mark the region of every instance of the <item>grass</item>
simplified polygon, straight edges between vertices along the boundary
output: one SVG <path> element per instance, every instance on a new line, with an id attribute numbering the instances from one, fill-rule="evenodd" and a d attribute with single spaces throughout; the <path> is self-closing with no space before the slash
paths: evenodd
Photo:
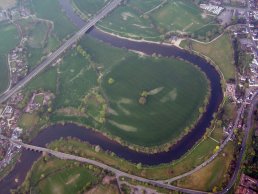
<path id="1" fill-rule="evenodd" d="M 37 193 L 48 194 L 53 194 L 60 193 L 64 194 L 77 193 L 82 193 L 90 187 L 98 182 L 100 178 L 98 170 L 89 170 L 88 167 L 75 162 L 55 159 L 51 158 L 44 159 L 42 158 L 34 164 L 31 170 L 27 175 L 26 179 L 22 185 L 17 191 L 20 192 L 27 192 L 32 191 Z"/>
<path id="2" fill-rule="evenodd" d="M 152 40 L 156 41 L 164 39 L 164 35 L 171 32 L 180 32 L 192 34 L 197 37 L 205 37 L 208 33 L 214 33 L 217 31 L 218 27 L 213 17 L 204 14 L 200 8 L 194 3 L 192 1 L 186 0 L 164 1 L 152 0 L 146 1 L 136 0 L 134 1 L 128 1 L 126 5 L 119 7 L 111 13 L 109 17 L 108 17 L 97 25 L 102 29 L 106 31 L 115 33 L 122 36 L 140 39 L 143 38 L 148 40 Z M 80 7 L 83 12 L 86 8 Z"/>
<path id="3" fill-rule="evenodd" d="M 63 62 L 56 68 L 47 69 L 42 75 L 38 77 L 27 86 L 27 90 L 31 91 L 37 89 L 49 90 L 55 93 L 56 97 L 53 103 L 53 111 L 58 114 L 52 117 L 51 121 L 75 121 L 99 129 L 130 143 L 147 146 L 159 145 L 178 138 L 186 132 L 199 116 L 199 107 L 203 106 L 204 98 L 207 92 L 208 85 L 204 75 L 198 70 L 190 64 L 174 59 L 161 59 L 150 57 L 141 57 L 122 49 L 118 49 L 87 37 L 81 41 L 81 46 L 86 52 L 86 58 L 77 52 L 78 48 L 67 53 L 64 57 Z M 86 95 L 90 93 L 93 88 L 97 90 L 99 94 L 103 96 L 108 103 L 110 114 L 106 115 L 106 108 L 90 101 L 85 105 L 84 100 Z M 89 118 L 82 118 L 78 116 L 72 118 L 62 117 L 62 111 L 57 111 L 65 108 L 76 108 L 80 112 L 85 113 L 92 117 L 99 124 L 88 122 Z M 154 95 L 148 97 L 148 101 L 146 105 L 140 105 L 138 101 L 141 93 L 144 89 L 149 91 L 161 88 L 160 92 Z M 111 85 L 107 83 L 109 78 L 114 78 L 115 82 Z M 104 74 L 103 80 L 98 78 L 99 74 Z M 105 119 L 106 123 L 102 124 Z"/>
<path id="4" fill-rule="evenodd" d="M 38 76 L 34 78 L 31 82 L 29 82 L 25 89 L 26 92 L 31 92 L 35 90 L 42 89 L 46 91 L 50 91 L 54 93 L 56 92 L 57 78 L 57 72 L 56 68 L 52 67 L 51 67 L 47 69 Z"/>
<path id="5" fill-rule="evenodd" d="M 34 102 L 41 105 L 42 105 L 44 100 L 44 95 L 37 95 L 36 97 L 35 95 Z"/>
<path id="6" fill-rule="evenodd" d="M 184 132 L 185 128 L 190 126 L 198 118 L 199 112 L 199 107 L 202 106 L 207 90 L 208 85 L 203 74 L 187 63 L 172 59 L 156 59 L 148 57 L 144 58 L 134 57 L 129 57 L 113 68 L 111 72 L 105 75 L 103 81 L 102 85 L 109 102 L 112 113 L 108 115 L 108 120 L 106 127 L 111 134 L 118 136 L 130 143 L 145 146 L 153 146 L 162 144 L 171 140 L 175 140 Z M 143 90 L 150 91 L 162 89 L 157 94 L 147 97 L 147 104 L 141 105 L 138 101 Z M 111 77 L 116 81 L 111 86 L 108 81 Z"/>
<path id="7" fill-rule="evenodd" d="M 204 44 L 197 42 L 193 41 L 190 43 L 192 47 L 193 50 L 206 56 L 213 60 L 215 63 L 220 69 L 226 80 L 233 79 L 235 79 L 235 74 L 236 72 L 234 64 L 233 51 L 232 44 L 230 38 L 228 34 L 224 34 L 224 35 L 212 42 L 208 44 Z M 182 46 L 186 47 L 187 45 L 185 41 L 181 46 Z"/>
<path id="8" fill-rule="evenodd" d="M 9 69 L 8 65 L 7 56 L 10 50 L 12 50 L 17 45 L 19 41 L 19 37 L 16 29 L 14 25 L 12 24 L 5 23 L 1 23 L 0 26 L 0 93 L 4 92 L 7 88 L 9 83 Z"/>
<path id="9" fill-rule="evenodd" d="M 61 10 L 58 0 L 43 0 L 45 1 L 37 0 L 33 0 L 32 3 L 33 10 L 35 11 L 37 16 L 44 19 L 49 20 L 54 22 L 54 26 L 53 33 L 60 39 L 58 40 L 62 40 L 65 38 L 70 34 L 75 32 L 76 30 L 76 28 L 69 20 Z"/>
<path id="10" fill-rule="evenodd" d="M 233 158 L 234 147 L 233 143 L 229 143 L 225 148 L 223 152 L 225 155 L 220 154 L 215 160 L 205 167 L 200 170 L 189 176 L 179 180 L 177 184 L 178 186 L 191 189 L 206 191 L 212 191 L 213 187 L 221 188 L 224 180 L 227 173 L 227 171 Z"/>
<path id="11" fill-rule="evenodd" d="M 112 184 L 105 185 L 101 184 L 99 185 L 98 185 L 94 188 L 88 191 L 87 194 L 104 194 L 102 193 L 109 194 L 118 194 L 120 193 L 118 187 Z"/>
<path id="12" fill-rule="evenodd" d="M 31 114 L 25 113 L 27 114 L 23 114 L 20 120 L 19 124 L 22 128 L 26 129 L 30 129 L 32 128 L 38 123 L 39 119 L 38 115 L 34 113 L 35 114 Z"/>
<path id="13" fill-rule="evenodd" d="M 52 25 L 50 22 L 38 20 L 37 18 L 26 18 L 28 19 L 23 19 L 16 22 L 21 26 L 21 27 L 23 35 L 28 37 L 28 41 L 26 45 L 27 52 L 26 52 L 28 63 L 30 69 L 34 68 L 41 60 L 44 55 L 46 55 L 52 51 L 57 47 L 59 43 L 57 39 L 53 35 L 51 29 L 52 29 Z"/>
<path id="14" fill-rule="evenodd" d="M 96 87 L 97 81 L 97 74 L 91 66 L 89 60 L 86 59 L 73 50 L 67 54 L 64 58 L 63 62 L 60 66 L 58 75 L 59 77 L 58 93 L 56 98 L 55 105 L 56 108 L 61 108 L 69 106 L 78 108 L 81 104 L 83 99 L 90 90 L 94 87 Z"/>
<path id="15" fill-rule="evenodd" d="M 212 154 L 214 149 L 217 144 L 210 139 L 206 139 L 198 146 L 192 151 L 184 157 L 170 164 L 165 164 L 157 166 L 149 167 L 143 167 L 142 169 L 138 169 L 135 164 L 131 163 L 128 161 L 124 160 L 106 152 L 101 151 L 99 152 L 95 152 L 94 147 L 85 143 L 74 140 L 64 140 L 56 141 L 50 144 L 50 148 L 55 149 L 57 148 L 59 151 L 73 154 L 78 155 L 78 153 L 84 157 L 90 158 L 95 160 L 100 161 L 108 165 L 113 166 L 126 172 L 134 174 L 140 176 L 155 179 L 167 179 L 181 174 L 190 170 L 196 166 L 200 164 L 205 160 Z M 77 150 L 75 154 L 74 150 Z"/>

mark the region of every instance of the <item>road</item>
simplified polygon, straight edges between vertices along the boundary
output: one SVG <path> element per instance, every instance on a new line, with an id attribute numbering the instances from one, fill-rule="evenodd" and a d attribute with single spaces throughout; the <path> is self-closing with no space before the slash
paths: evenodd
<path id="1" fill-rule="evenodd" d="M 16 85 L 8 91 L 0 96 L 0 103 L 4 102 L 8 99 L 15 93 L 25 86 L 29 81 L 35 77 L 41 72 L 48 66 L 52 64 L 55 61 L 68 49 L 75 43 L 92 27 L 99 21 L 102 19 L 109 13 L 119 5 L 123 0 L 114 0 L 106 5 L 95 17 L 91 18 L 84 27 L 83 27 L 69 39 L 64 43 L 54 52 L 49 56 L 40 64 L 34 69 L 22 80 Z"/>
<path id="2" fill-rule="evenodd" d="M 26 144 L 20 141 L 9 139 L 1 135 L 0 134 L 0 138 L 8 140 L 12 143 L 16 145 L 19 145 L 29 150 L 38 151 L 44 153 L 48 153 L 48 154 L 64 160 L 73 160 L 93 165 L 111 172 L 115 174 L 117 178 L 118 177 L 125 177 L 133 179 L 142 182 L 150 184 L 154 186 L 165 188 L 170 190 L 179 191 L 184 193 L 195 194 L 205 194 L 209 192 L 205 192 L 188 189 L 182 188 L 167 184 L 163 183 L 162 182 L 144 178 L 137 176 L 132 175 L 102 163 L 97 161 L 77 156 L 60 152 L 53 150 L 41 147 L 34 146 L 32 145 Z"/>
<path id="3" fill-rule="evenodd" d="M 234 125 L 228 136 L 220 146 L 219 150 L 214 154 L 207 160 L 192 170 L 181 175 L 174 177 L 170 179 L 165 180 L 164 182 L 166 182 L 170 183 L 177 180 L 190 175 L 198 171 L 209 164 L 210 163 L 222 152 L 224 148 L 230 140 L 234 132 L 234 129 L 237 128 L 238 122 L 239 124 L 239 119 L 240 119 L 244 109 L 244 102 L 239 109 L 237 113 L 237 115 L 236 119 L 234 123 Z"/>
<path id="4" fill-rule="evenodd" d="M 234 130 L 233 129 L 236 128 L 245 106 L 244 102 L 239 109 L 237 115 L 233 128 L 228 136 L 225 140 L 220 147 L 219 151 L 206 161 L 191 171 L 179 176 L 166 180 L 154 180 L 143 178 L 138 176 L 132 175 L 100 162 L 93 160 L 73 155 L 64 153 L 49 149 L 32 145 L 26 144 L 20 141 L 10 139 L 0 135 L 0 138 L 8 140 L 12 143 L 23 147 L 30 150 L 42 152 L 47 153 L 61 159 L 68 160 L 73 160 L 94 165 L 98 167 L 109 171 L 113 173 L 118 177 L 125 177 L 133 179 L 142 182 L 150 184 L 154 186 L 165 188 L 171 190 L 192 194 L 196 194 L 209 193 L 206 192 L 188 189 L 178 187 L 168 184 L 174 181 L 189 175 L 199 170 L 210 163 L 223 149 L 226 145 L 230 139 L 233 134 Z M 219 194 L 224 194 L 228 192 L 228 191 L 234 184 L 241 166 L 241 162 L 244 154 L 244 150 L 245 150 L 249 132 L 251 127 L 252 115 L 254 107 L 258 100 L 257 101 L 258 91 L 252 100 L 248 114 L 247 125 L 242 143 L 242 146 L 234 173 L 230 181 L 227 186 L 223 191 L 219 192 Z"/>
<path id="5" fill-rule="evenodd" d="M 239 156 L 236 162 L 236 166 L 232 177 L 231 177 L 230 181 L 227 186 L 220 194 L 226 194 L 228 190 L 232 188 L 232 187 L 235 183 L 240 169 L 241 168 L 241 164 L 244 154 L 246 147 L 247 142 L 251 127 L 252 127 L 252 118 L 253 112 L 255 107 L 258 102 L 257 96 L 258 98 L 258 92 L 257 92 L 252 100 L 248 113 L 247 121 L 246 126 L 246 128 L 244 132 L 244 137 L 242 141 L 241 148 L 239 155 Z"/>

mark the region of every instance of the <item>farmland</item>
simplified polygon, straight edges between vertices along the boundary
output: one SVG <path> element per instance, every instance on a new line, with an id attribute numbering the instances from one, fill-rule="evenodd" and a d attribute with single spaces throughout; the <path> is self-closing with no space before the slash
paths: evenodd
<path id="1" fill-rule="evenodd" d="M 16 29 L 14 25 L 5 23 L 1 23 L 0 26 L 0 79 L 1 77 L 0 82 L 1 82 L 0 87 L 0 93 L 1 93 L 6 89 L 7 89 L 9 82 L 9 70 L 7 58 L 8 52 L 12 49 L 17 45 L 19 41 L 19 37 Z"/>
<path id="2" fill-rule="evenodd" d="M 154 146 L 164 144 L 171 140 L 175 141 L 192 127 L 200 115 L 199 108 L 203 106 L 204 100 L 207 94 L 208 84 L 204 75 L 192 65 L 185 62 L 174 59 L 166 59 L 143 56 L 131 53 L 123 49 L 118 49 L 88 37 L 82 40 L 80 44 L 74 49 L 66 54 L 61 64 L 56 67 L 46 71 L 27 86 L 27 90 L 31 91 L 37 88 L 54 92 L 56 97 L 53 103 L 53 107 L 52 122 L 61 121 L 68 121 L 67 112 L 72 113 L 77 122 L 96 128 L 115 137 L 118 137 L 126 142 L 142 146 Z M 146 104 L 140 104 L 139 100 L 143 91 L 147 91 L 148 95 Z M 109 82 L 113 79 L 113 83 Z"/>
<path id="3" fill-rule="evenodd" d="M 193 1 L 185 0 L 178 0 L 172 1 L 162 0 L 154 0 L 146 1 L 137 0 L 133 1 L 130 1 L 125 5 L 118 8 L 108 17 L 97 25 L 100 28 L 105 31 L 117 34 L 122 36 L 140 39 L 142 38 L 155 41 L 164 39 L 164 36 L 169 34 L 172 32 L 183 33 L 187 33 L 196 38 L 201 39 L 207 37 L 211 38 L 218 33 L 218 25 L 215 21 L 215 18 L 202 12 L 199 8 Z M 84 6 L 79 7 L 82 12 L 86 12 Z M 88 3 L 88 7 L 90 7 L 90 3 Z"/>
<path id="4" fill-rule="evenodd" d="M 106 126 L 109 131 L 117 136 L 121 137 L 127 141 L 138 145 L 147 146 L 152 146 L 162 144 L 172 139 L 175 140 L 189 126 L 198 118 L 199 113 L 198 108 L 202 106 L 207 89 L 207 84 L 203 75 L 186 63 L 170 59 L 137 58 L 133 57 L 124 61 L 104 77 L 103 86 L 105 92 L 109 100 L 110 108 L 110 112 Z M 156 94 L 151 94 L 147 98 L 147 103 L 141 104 L 138 100 L 142 91 L 152 91 Z M 108 81 L 110 78 L 114 79 L 114 83 L 109 85 Z"/>
<path id="5" fill-rule="evenodd" d="M 76 164 L 72 162 L 65 161 L 46 157 L 44 157 L 35 163 L 32 168 L 25 181 L 17 191 L 19 193 L 24 192 L 33 191 L 37 193 L 48 194 L 60 193 L 64 194 L 77 193 L 82 192 L 91 187 L 99 181 L 100 176 L 100 171 L 97 169 L 90 170 L 88 165 L 84 165 Z"/>

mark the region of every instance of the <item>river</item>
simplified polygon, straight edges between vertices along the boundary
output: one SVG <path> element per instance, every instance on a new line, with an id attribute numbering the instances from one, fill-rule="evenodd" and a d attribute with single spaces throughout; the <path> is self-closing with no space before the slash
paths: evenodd
<path id="1" fill-rule="evenodd" d="M 194 128 L 175 145 L 170 148 L 168 152 L 164 152 L 153 154 L 139 153 L 119 144 L 109 139 L 98 132 L 72 124 L 60 125 L 54 125 L 43 130 L 38 135 L 38 136 L 30 143 L 37 146 L 44 146 L 48 143 L 61 137 L 66 137 L 71 136 L 94 145 L 99 145 L 104 150 L 108 150 L 115 153 L 117 156 L 136 163 L 141 163 L 145 165 L 156 165 L 164 163 L 168 163 L 174 160 L 178 159 L 194 146 L 197 141 L 201 139 L 213 118 L 213 114 L 217 111 L 223 97 L 223 93 L 220 83 L 220 76 L 213 66 L 201 57 L 188 53 L 188 52 L 173 46 L 151 43 L 135 41 L 119 38 L 108 34 L 93 28 L 87 33 L 91 36 L 116 47 L 139 51 L 150 55 L 154 53 L 167 57 L 179 57 L 199 67 L 206 75 L 210 82 L 211 94 L 210 100 L 205 113 L 203 115 Z M 19 161 L 15 166 L 11 173 L 4 178 L 0 183 L 0 193 L 8 193 L 10 189 L 16 189 L 23 181 L 27 173 L 30 169 L 34 161 L 36 161 L 40 156 L 40 154 L 25 150 L 23 150 L 22 155 Z M 79 28 L 83 26 L 85 22 L 78 17 L 73 11 L 69 0 L 59 0 L 61 6 L 71 21 Z M 19 181 L 15 182 L 16 177 Z"/>

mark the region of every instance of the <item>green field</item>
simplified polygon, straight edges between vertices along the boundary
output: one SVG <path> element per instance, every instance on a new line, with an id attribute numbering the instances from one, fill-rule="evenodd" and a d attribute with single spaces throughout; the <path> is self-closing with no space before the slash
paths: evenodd
<path id="1" fill-rule="evenodd" d="M 101 176 L 99 176 L 99 170 L 89 170 L 88 166 L 68 161 L 51 158 L 42 158 L 34 164 L 26 179 L 22 185 L 17 191 L 17 193 L 29 192 L 45 194 L 65 194 L 78 193 L 82 193 L 90 188 L 90 187 L 98 182 Z"/>
<path id="2" fill-rule="evenodd" d="M 189 176 L 186 177 L 177 181 L 177 185 L 181 187 L 205 191 L 212 191 L 214 192 L 222 189 L 222 186 L 225 180 L 229 181 L 229 176 L 227 173 L 228 169 L 230 168 L 230 164 L 233 158 L 234 149 L 234 145 L 230 142 L 224 149 L 223 154 L 221 154 L 213 161 L 205 167 Z"/>
<path id="3" fill-rule="evenodd" d="M 69 20 L 61 10 L 58 0 L 47 0 L 41 1 L 43 0 L 32 0 L 32 7 L 34 12 L 36 13 L 37 17 L 44 19 L 49 20 L 54 22 L 54 26 L 53 33 L 57 36 L 60 41 L 62 40 L 72 33 L 75 32 L 76 28 Z"/>
<path id="4" fill-rule="evenodd" d="M 234 63 L 234 59 L 232 43 L 228 34 L 224 34 L 213 42 L 206 44 L 193 41 L 187 43 L 187 41 L 183 41 L 181 46 L 182 46 L 189 49 L 189 44 L 191 48 L 192 49 L 208 57 L 215 62 L 215 63 L 219 68 L 224 76 L 226 80 L 233 79 L 235 79 L 236 67 L 235 69 Z"/>
<path id="5" fill-rule="evenodd" d="M 124 5 L 119 7 L 100 23 L 96 25 L 106 31 L 114 33 L 122 36 L 136 38 L 142 38 L 150 40 L 160 40 L 164 39 L 164 35 L 167 35 L 172 32 L 187 33 L 196 38 L 203 39 L 208 36 L 210 38 L 214 37 L 218 32 L 218 25 L 215 20 L 215 18 L 202 12 L 202 11 L 192 0 L 150 0 L 146 1 L 138 0 L 129 1 Z M 86 5 L 79 7 L 82 11 L 86 10 Z"/>
<path id="6" fill-rule="evenodd" d="M 1 23 L 0 24 L 0 93 L 4 92 L 7 88 L 9 83 L 9 69 L 8 65 L 7 56 L 10 50 L 12 50 L 17 45 L 19 41 L 19 37 L 16 29 L 14 25 L 13 24 Z"/>
<path id="7" fill-rule="evenodd" d="M 126 142 L 142 146 L 154 146 L 175 141 L 191 128 L 200 115 L 199 108 L 203 106 L 205 97 L 207 94 L 208 84 L 204 75 L 192 65 L 185 62 L 174 59 L 169 59 L 140 56 L 122 49 L 115 48 L 107 44 L 100 42 L 86 36 L 81 42 L 79 46 L 66 54 L 63 59 L 63 62 L 55 68 L 48 69 L 42 75 L 38 77 L 27 86 L 27 91 L 40 88 L 44 90 L 49 90 L 55 93 L 56 98 L 53 102 L 53 114 L 51 116 L 51 122 L 64 121 L 75 121 L 99 129 Z M 147 103 L 143 105 L 139 103 L 140 96 L 143 91 L 149 92 L 147 99 Z M 110 78 L 115 79 L 113 84 L 108 83 Z M 72 113 L 73 118 L 68 116 L 68 112 Z"/>
<path id="8" fill-rule="evenodd" d="M 189 64 L 175 60 L 169 59 L 160 59 L 131 57 L 122 62 L 120 65 L 113 68 L 111 72 L 104 76 L 103 87 L 109 101 L 111 111 L 108 116 L 108 120 L 106 127 L 111 133 L 116 135 L 127 141 L 138 145 L 151 146 L 162 144 L 172 140 L 176 140 L 179 135 L 183 133 L 185 128 L 191 125 L 199 115 L 198 108 L 202 106 L 207 89 L 207 83 L 204 76 Z M 138 102 L 141 92 L 144 91 L 151 91 L 158 90 L 156 94 L 147 97 L 147 102 L 144 106 Z M 108 82 L 108 78 L 112 78 L 116 81 L 111 86 Z"/>
<path id="9" fill-rule="evenodd" d="M 90 145 L 86 143 L 74 140 L 61 140 L 50 143 L 50 148 L 59 150 L 62 152 L 69 153 L 82 156 L 96 160 L 119 169 L 126 172 L 136 175 L 148 178 L 155 179 L 166 179 L 177 176 L 184 173 L 189 171 L 209 158 L 213 153 L 214 149 L 218 144 L 209 138 L 207 138 L 194 148 L 187 153 L 181 158 L 171 163 L 148 167 L 143 166 L 142 169 L 137 168 L 137 165 L 116 156 L 107 152 L 102 151 L 98 152 L 95 151 L 95 146 Z"/>

